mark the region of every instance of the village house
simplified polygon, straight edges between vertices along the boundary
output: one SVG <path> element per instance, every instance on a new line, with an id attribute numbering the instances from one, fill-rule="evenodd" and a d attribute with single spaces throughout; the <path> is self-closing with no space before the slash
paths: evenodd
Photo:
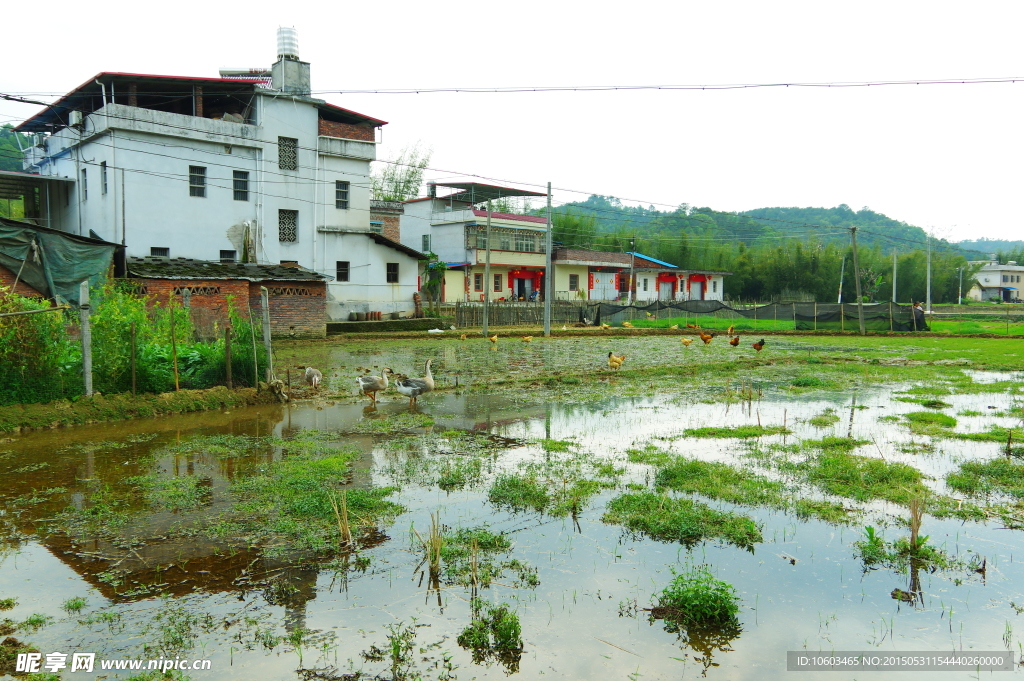
<path id="1" fill-rule="evenodd" d="M 1024 275 L 1024 266 L 1018 265 L 1016 261 L 1009 261 L 1003 266 L 996 260 L 986 261 L 976 275 L 974 283 L 966 294 L 965 298 L 976 301 L 1000 300 L 1006 302 L 1012 301 L 1016 302 L 1021 299 L 1022 275 Z M 981 262 L 971 262 L 973 266 Z"/>
<path id="2" fill-rule="evenodd" d="M 317 323 L 348 318 L 354 312 L 377 310 L 407 314 L 414 310 L 413 295 L 418 289 L 421 254 L 396 242 L 399 206 L 372 206 L 367 178 L 376 155 L 377 131 L 387 122 L 310 97 L 310 64 L 299 60 L 294 29 L 280 29 L 277 60 L 271 68 L 221 72 L 219 79 L 108 72 L 99 73 L 17 127 L 18 132 L 35 133 L 35 145 L 25 151 L 25 173 L 5 173 L 5 181 L 18 183 L 25 198 L 27 219 L 43 226 L 124 245 L 128 258 L 157 258 L 298 268 L 315 274 L 325 283 L 325 293 L 316 296 L 319 306 Z"/>
<path id="3" fill-rule="evenodd" d="M 487 294 L 491 300 L 527 300 L 536 291 L 541 292 L 546 262 L 545 249 L 546 221 L 545 217 L 498 212 L 491 211 L 490 282 L 485 282 L 487 243 L 487 201 L 523 196 L 544 197 L 543 193 L 471 182 L 428 183 L 429 196 L 407 201 L 400 221 L 402 242 L 412 248 L 435 253 L 448 267 L 444 280 L 442 300 L 447 302 L 464 301 L 482 302 Z M 438 186 L 455 192 L 441 197 L 436 196 Z"/>

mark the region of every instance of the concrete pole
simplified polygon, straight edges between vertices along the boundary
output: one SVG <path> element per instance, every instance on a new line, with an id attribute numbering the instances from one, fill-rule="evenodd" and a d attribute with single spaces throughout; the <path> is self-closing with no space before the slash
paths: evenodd
<path id="1" fill-rule="evenodd" d="M 490 290 L 491 286 L 490 277 L 491 245 L 491 222 L 492 212 L 490 199 L 487 202 L 487 213 L 485 239 L 485 261 L 483 295 L 484 293 L 483 310 L 483 318 L 482 331 L 484 336 L 488 336 L 489 332 L 489 312 Z"/>
<path id="2" fill-rule="evenodd" d="M 551 183 L 547 182 L 547 225 L 545 245 L 546 258 L 546 262 L 544 296 L 544 337 L 551 337 L 552 296 L 554 285 L 554 273 L 552 259 L 552 224 L 551 191 Z"/>
<path id="3" fill-rule="evenodd" d="M 267 287 L 261 287 L 261 297 L 262 317 L 263 337 L 267 358 L 265 377 L 266 383 L 269 385 L 273 378 L 271 334 L 269 308 L 269 296 Z"/>
<path id="4" fill-rule="evenodd" d="M 962 284 L 963 266 L 959 270 L 958 298 L 958 305 L 962 305 Z"/>
<path id="5" fill-rule="evenodd" d="M 931 279 L 931 238 L 930 234 L 926 234 L 927 252 L 926 285 L 926 312 L 930 314 L 932 310 Z"/>
<path id="6" fill-rule="evenodd" d="M 634 275 L 635 257 L 634 253 L 635 249 L 635 234 L 631 241 L 631 259 L 627 302 L 631 305 L 634 299 L 633 294 L 633 290 L 635 285 L 634 280 Z"/>
<path id="7" fill-rule="evenodd" d="M 851 235 L 853 254 L 853 272 L 855 283 L 855 287 L 857 298 L 859 325 L 859 332 L 861 336 L 866 335 L 863 307 L 863 299 L 861 287 L 861 277 L 856 237 L 857 227 L 851 227 Z"/>
<path id="8" fill-rule="evenodd" d="M 893 250 L 893 264 L 892 287 L 892 302 L 897 304 L 897 253 L 895 247 Z"/>
<path id="9" fill-rule="evenodd" d="M 91 343 L 89 281 L 81 282 L 79 291 L 80 305 L 81 343 L 82 343 L 83 361 L 84 394 L 90 397 L 93 393 L 93 377 Z"/>

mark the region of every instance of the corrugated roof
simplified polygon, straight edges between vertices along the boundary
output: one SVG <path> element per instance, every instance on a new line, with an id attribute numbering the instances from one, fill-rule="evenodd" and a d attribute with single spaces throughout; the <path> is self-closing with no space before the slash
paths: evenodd
<path id="1" fill-rule="evenodd" d="M 534 216 L 519 214 L 501 213 L 492 211 L 491 215 L 492 219 L 499 219 L 520 221 L 544 224 L 548 223 L 546 217 L 540 216 Z M 483 217 L 487 217 L 487 211 L 483 210 L 473 209 L 474 216 Z"/>
<path id="2" fill-rule="evenodd" d="M 668 263 L 640 253 L 634 252 L 627 252 L 627 255 L 632 255 L 636 257 L 641 258 L 662 266 L 677 269 L 679 268 L 676 265 Z"/>

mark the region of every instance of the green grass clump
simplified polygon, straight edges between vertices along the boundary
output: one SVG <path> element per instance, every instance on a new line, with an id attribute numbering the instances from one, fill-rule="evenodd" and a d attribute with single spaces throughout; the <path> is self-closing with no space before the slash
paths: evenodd
<path id="1" fill-rule="evenodd" d="M 482 471 L 482 461 L 478 458 L 457 458 L 444 461 L 441 465 L 436 482 L 441 489 L 448 491 L 460 488 L 480 480 Z"/>
<path id="2" fill-rule="evenodd" d="M 704 504 L 690 499 L 676 498 L 650 492 L 623 494 L 611 500 L 608 505 L 608 510 L 602 518 L 604 522 L 623 525 L 629 529 L 665 541 L 675 541 L 691 545 L 707 538 L 715 538 L 743 547 L 752 548 L 753 544 L 763 540 L 758 526 L 750 517 L 715 510 Z"/>
<path id="3" fill-rule="evenodd" d="M 1009 429 L 996 425 L 991 425 L 987 431 L 978 433 L 951 433 L 950 436 L 956 439 L 973 441 L 994 442 L 1000 442 L 1004 443 L 1011 438 L 1015 441 L 1019 441 L 1024 440 L 1024 428 Z"/>
<path id="4" fill-rule="evenodd" d="M 947 475 L 946 482 L 952 488 L 965 494 L 980 495 L 995 491 L 1003 492 L 1017 498 L 1024 498 L 1024 465 L 1006 458 L 999 458 L 982 462 L 973 461 L 962 463 L 958 470 Z"/>
<path id="5" fill-rule="evenodd" d="M 83 597 L 74 597 L 64 601 L 62 608 L 63 609 L 70 614 L 75 614 L 81 611 L 87 604 L 87 599 Z"/>
<path id="6" fill-rule="evenodd" d="M 302 548 L 322 550 L 336 546 L 340 536 L 335 510 L 331 502 L 339 485 L 347 481 L 351 462 L 359 455 L 355 452 L 335 450 L 332 455 L 302 454 L 268 464 L 255 475 L 239 479 L 232 487 L 232 491 L 239 501 L 235 508 L 239 515 L 236 522 L 257 536 L 270 533 L 291 537 Z M 369 530 L 377 519 L 391 518 L 403 511 L 403 507 L 386 499 L 395 489 L 390 487 L 372 489 L 354 488 L 346 490 L 347 513 L 352 522 L 357 524 L 356 530 Z"/>
<path id="7" fill-rule="evenodd" d="M 706 567 L 700 566 L 676 575 L 673 580 L 661 593 L 658 600 L 658 607 L 665 610 L 659 614 L 666 619 L 674 621 L 685 626 L 730 625 L 738 625 L 739 598 L 734 587 L 726 582 L 716 579 Z"/>
<path id="8" fill-rule="evenodd" d="M 817 428 L 825 428 L 831 426 L 840 421 L 840 417 L 836 413 L 834 409 L 829 408 L 825 410 L 820 414 L 814 416 L 808 419 L 808 423 Z"/>
<path id="9" fill-rule="evenodd" d="M 573 442 L 564 440 L 546 439 L 542 439 L 538 441 L 545 452 L 567 452 L 574 444 Z"/>
<path id="10" fill-rule="evenodd" d="M 952 428 L 956 426 L 957 422 L 955 418 L 946 414 L 931 412 L 911 412 L 904 415 L 904 418 L 912 424 L 931 425 L 939 426 L 945 428 Z"/>
<path id="11" fill-rule="evenodd" d="M 764 505 L 776 507 L 785 506 L 785 486 L 781 483 L 720 462 L 711 462 L 678 457 L 657 472 L 655 482 L 658 487 L 667 487 L 674 490 L 702 494 L 706 496 L 739 504 Z"/>
<path id="12" fill-rule="evenodd" d="M 209 485 L 203 484 L 207 481 L 191 475 L 167 478 L 154 474 L 128 478 L 127 483 L 136 485 L 144 490 L 146 498 L 153 507 L 160 508 L 171 511 L 182 511 L 196 508 L 209 502 L 211 494 Z"/>
<path id="13" fill-rule="evenodd" d="M 13 598 L 8 598 L 0 599 L 0 610 L 8 610 L 14 608 L 17 604 L 17 599 L 12 597 Z"/>
<path id="14" fill-rule="evenodd" d="M 747 425 L 743 426 L 721 427 L 706 427 L 684 430 L 684 436 L 703 438 L 749 438 L 780 434 L 790 434 L 790 430 L 782 426 L 768 426 Z"/>
<path id="15" fill-rule="evenodd" d="M 490 657 L 495 657 L 501 660 L 511 672 L 518 669 L 518 654 L 523 650 L 522 630 L 518 615 L 505 604 L 496 605 L 474 598 L 471 602 L 473 613 L 472 622 L 457 636 L 457 643 L 471 651 L 475 662 L 479 663 Z"/>
<path id="16" fill-rule="evenodd" d="M 792 467 L 795 471 L 805 473 L 808 480 L 817 485 L 828 493 L 861 501 L 883 499 L 899 503 L 907 503 L 914 498 L 927 498 L 930 493 L 922 483 L 922 473 L 914 467 L 900 463 L 892 463 L 879 459 L 859 456 L 831 449 L 805 462 Z"/>
<path id="17" fill-rule="evenodd" d="M 924 535 L 917 536 L 916 545 L 912 545 L 909 537 L 901 537 L 893 542 L 887 542 L 875 532 L 874 526 L 867 526 L 864 531 L 864 539 L 854 542 L 855 551 L 866 569 L 881 567 L 902 572 L 914 561 L 918 566 L 930 569 L 950 569 L 962 564 L 940 548 L 928 543 L 929 537 Z"/>
<path id="18" fill-rule="evenodd" d="M 538 587 L 537 570 L 516 559 L 503 561 L 496 560 L 497 554 L 507 554 L 512 548 L 512 543 L 506 534 L 491 532 L 486 526 L 444 531 L 440 555 L 443 566 L 442 574 L 446 582 L 487 587 L 507 571 L 514 573 L 517 579 L 517 586 Z"/>
<path id="19" fill-rule="evenodd" d="M 648 445 L 643 449 L 627 449 L 626 452 L 628 461 L 632 463 L 648 464 L 658 466 L 667 464 L 673 459 L 673 455 L 652 445 Z"/>
<path id="20" fill-rule="evenodd" d="M 860 446 L 868 443 L 868 441 L 847 437 L 826 437 L 819 440 L 805 440 L 801 442 L 801 447 L 808 449 L 814 449 L 826 451 L 835 451 L 848 452 Z"/>
<path id="21" fill-rule="evenodd" d="M 790 380 L 790 385 L 796 387 L 821 387 L 827 385 L 827 381 L 815 376 L 800 376 Z"/>
<path id="22" fill-rule="evenodd" d="M 849 523 L 860 515 L 859 511 L 846 508 L 843 504 L 836 502 L 806 499 L 802 498 L 796 500 L 793 505 L 796 514 L 800 519 L 816 518 L 830 523 L 839 524 Z"/>
<path id="23" fill-rule="evenodd" d="M 544 510 L 551 502 L 551 498 L 546 489 L 534 476 L 499 475 L 495 480 L 488 494 L 489 499 L 493 504 L 509 506 L 518 509 L 524 509 L 528 508 L 538 511 Z"/>

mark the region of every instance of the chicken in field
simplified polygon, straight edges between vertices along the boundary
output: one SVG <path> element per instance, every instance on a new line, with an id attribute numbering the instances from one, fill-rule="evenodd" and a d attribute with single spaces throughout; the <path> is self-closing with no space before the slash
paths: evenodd
<path id="1" fill-rule="evenodd" d="M 680 342 L 687 348 L 689 347 L 693 340 L 692 338 L 684 337 L 680 339 Z"/>
<path id="2" fill-rule="evenodd" d="M 633 328 L 633 324 L 627 321 L 622 323 L 622 327 L 629 328 Z"/>
<path id="3" fill-rule="evenodd" d="M 706 333 L 702 330 L 699 335 L 699 336 L 707 347 L 713 339 L 715 334 Z"/>
<path id="4" fill-rule="evenodd" d="M 603 329 L 609 329 L 612 327 L 608 324 L 601 324 L 600 328 Z"/>
<path id="5" fill-rule="evenodd" d="M 524 336 L 520 339 L 525 343 L 529 343 L 532 341 L 533 337 L 531 336 Z"/>
<path id="6" fill-rule="evenodd" d="M 561 330 L 563 331 L 567 331 L 567 326 L 565 325 L 563 325 Z"/>
<path id="7" fill-rule="evenodd" d="M 322 372 L 312 367 L 306 367 L 304 377 L 306 382 L 314 389 L 318 389 L 319 385 L 322 380 Z"/>
<path id="8" fill-rule="evenodd" d="M 675 330 L 679 328 L 679 326 L 680 325 L 676 324 L 669 327 L 670 329 Z"/>
<path id="9" fill-rule="evenodd" d="M 467 338 L 467 334 L 461 334 L 460 336 L 460 340 L 466 340 Z"/>
<path id="10" fill-rule="evenodd" d="M 620 355 L 613 352 L 609 352 L 608 357 L 608 365 L 609 369 L 620 369 L 622 364 L 627 358 L 625 355 Z"/>
<path id="11" fill-rule="evenodd" d="M 759 353 L 763 348 L 765 344 L 765 339 L 761 338 L 758 342 L 752 343 L 752 347 Z"/>
<path id="12" fill-rule="evenodd" d="M 727 330 L 727 334 L 731 336 L 732 336 L 734 330 L 734 326 L 732 325 L 730 325 Z"/>
<path id="13" fill-rule="evenodd" d="M 686 328 L 696 329 L 700 329 L 701 328 L 699 325 L 693 324 L 686 324 Z"/>
<path id="14" fill-rule="evenodd" d="M 492 343 L 497 343 L 498 339 L 498 335 L 494 334 L 493 336 L 488 337 L 488 340 Z"/>
<path id="15" fill-rule="evenodd" d="M 740 341 L 740 337 L 739 336 L 735 336 L 729 340 L 729 344 L 733 347 L 737 347 L 738 346 Z"/>

